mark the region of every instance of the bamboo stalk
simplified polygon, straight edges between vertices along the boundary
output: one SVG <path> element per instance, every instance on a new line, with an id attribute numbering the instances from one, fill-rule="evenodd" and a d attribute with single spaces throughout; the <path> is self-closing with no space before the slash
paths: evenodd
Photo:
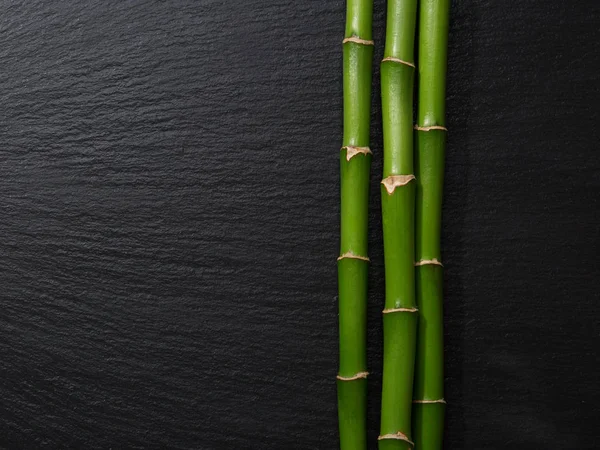
<path id="1" fill-rule="evenodd" d="M 416 133 L 416 169 L 417 181 L 416 204 L 416 289 L 419 314 L 413 412 L 413 434 L 416 446 L 421 450 L 441 450 L 443 443 L 444 419 L 445 407 L 443 383 L 443 268 L 441 264 L 441 223 L 445 146 L 446 141 L 445 112 L 447 48 L 450 0 L 420 0 L 419 48 L 418 107 Z"/>
<path id="2" fill-rule="evenodd" d="M 341 209 L 340 254 L 338 262 L 339 316 L 339 337 L 338 410 L 340 445 L 341 450 L 365 450 L 367 446 L 366 424 L 367 386 L 366 326 L 367 322 L 368 230 L 369 180 L 371 157 L 369 143 L 373 44 L 372 39 L 372 0 L 348 0 L 345 35 L 343 43 L 344 135 L 340 157 Z"/>
<path id="3" fill-rule="evenodd" d="M 383 318 L 384 342 L 381 423 L 379 450 L 412 449 L 411 434 L 411 412 L 417 317 L 415 296 L 414 259 L 414 219 L 415 185 L 413 171 L 413 125 L 414 39 L 416 19 L 417 0 L 388 0 L 388 6 L 384 58 L 381 65 L 382 108 L 384 145 L 384 164 L 381 190 L 384 246 L 385 278 L 385 306 Z"/>

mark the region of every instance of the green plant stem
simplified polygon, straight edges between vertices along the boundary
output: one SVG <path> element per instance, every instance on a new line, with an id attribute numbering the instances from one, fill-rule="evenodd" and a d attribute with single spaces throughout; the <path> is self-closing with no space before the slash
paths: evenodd
<path id="1" fill-rule="evenodd" d="M 381 67 L 382 106 L 384 145 L 384 165 L 381 191 L 383 227 L 386 296 L 383 323 L 384 342 L 381 423 L 379 450 L 394 450 L 411 448 L 411 412 L 417 317 L 415 296 L 414 259 L 414 223 L 415 183 L 413 173 L 413 122 L 414 38 L 416 19 L 417 0 L 388 0 L 385 52 Z"/>
<path id="2" fill-rule="evenodd" d="M 415 444 L 420 450 L 441 450 L 443 445 L 444 418 L 445 408 L 443 381 L 443 268 L 441 264 L 441 220 L 446 136 L 445 119 L 447 48 L 450 0 L 421 0 L 419 32 L 418 103 L 416 142 L 416 173 L 417 181 L 416 204 L 416 289 L 419 314 L 413 412 L 413 433 Z"/>
<path id="3" fill-rule="evenodd" d="M 373 44 L 372 40 L 372 0 L 348 0 L 345 37 L 343 47 L 344 131 L 342 149 L 340 153 L 341 195 L 341 226 L 340 255 L 338 261 L 339 317 L 339 337 L 338 410 L 340 445 L 341 450 L 365 450 L 367 446 L 366 424 L 367 366 L 366 344 L 367 304 L 369 175 L 371 160 L 369 143 Z"/>

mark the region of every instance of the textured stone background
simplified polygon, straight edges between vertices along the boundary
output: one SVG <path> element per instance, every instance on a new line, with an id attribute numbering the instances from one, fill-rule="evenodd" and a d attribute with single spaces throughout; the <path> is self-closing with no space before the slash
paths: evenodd
<path id="1" fill-rule="evenodd" d="M 11 449 L 60 448 L 111 449 L 334 449 L 337 445 L 336 391 L 337 347 L 336 262 L 338 242 L 338 153 L 341 140 L 341 43 L 344 27 L 344 3 L 340 0 L 297 2 L 286 0 L 56 1 L 3 1 L 0 27 L 0 447 Z M 446 267 L 447 449 L 597 449 L 600 394 L 598 371 L 600 269 L 599 41 L 600 4 L 597 0 L 504 2 L 487 0 L 453 1 L 448 96 L 449 134 L 443 244 Z M 382 247 L 378 184 L 381 174 L 381 123 L 378 67 L 375 63 L 373 106 L 370 307 L 370 439 L 376 448 L 381 368 Z M 382 57 L 385 2 L 375 0 L 376 62 Z"/>

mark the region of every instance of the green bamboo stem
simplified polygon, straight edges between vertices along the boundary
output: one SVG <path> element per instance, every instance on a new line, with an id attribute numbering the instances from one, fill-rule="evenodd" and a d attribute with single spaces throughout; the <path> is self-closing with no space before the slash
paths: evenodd
<path id="1" fill-rule="evenodd" d="M 341 220 L 340 255 L 338 261 L 339 317 L 339 334 L 338 411 L 340 442 L 340 450 L 365 450 L 367 446 L 366 419 L 367 374 L 366 329 L 367 321 L 368 229 L 369 179 L 371 159 L 369 143 L 373 44 L 372 39 L 372 0 L 348 0 L 345 36 L 343 44 L 344 131 L 342 148 L 340 153 L 341 193 Z"/>
<path id="2" fill-rule="evenodd" d="M 413 412 L 413 433 L 415 444 L 419 450 L 441 450 L 443 445 L 444 418 L 445 408 L 443 381 L 443 268 L 441 264 L 441 222 L 445 148 L 446 139 L 445 116 L 447 49 L 450 0 L 420 0 L 419 32 L 418 103 L 416 134 L 416 171 L 417 181 L 416 204 L 416 289 L 419 314 Z"/>
<path id="3" fill-rule="evenodd" d="M 384 342 L 381 423 L 379 450 L 412 449 L 411 434 L 411 412 L 417 317 L 415 296 L 414 259 L 414 221 L 415 185 L 413 171 L 413 125 L 414 39 L 416 19 L 417 0 L 388 0 L 385 52 L 381 67 L 382 106 L 384 147 L 384 164 L 381 190 L 382 206 L 386 295 L 383 322 Z"/>

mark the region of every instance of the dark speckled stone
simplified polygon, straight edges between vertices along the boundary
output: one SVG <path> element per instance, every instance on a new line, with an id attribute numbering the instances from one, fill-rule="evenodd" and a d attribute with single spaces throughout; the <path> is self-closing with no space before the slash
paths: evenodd
<path id="1" fill-rule="evenodd" d="M 344 26 L 343 0 L 296 2 L 280 0 L 82 1 L 4 1 L 0 20 L 0 447 L 11 449 L 334 449 L 337 445 L 336 391 L 337 347 L 336 267 L 338 222 L 338 152 L 341 141 L 341 42 Z M 448 96 L 449 135 L 443 242 L 446 269 L 447 449 L 593 449 L 599 441 L 600 391 L 598 380 L 600 253 L 599 1 L 453 1 Z M 378 184 L 381 172 L 381 125 L 377 63 L 375 67 L 371 227 L 370 382 L 370 442 L 376 449 L 381 368 L 382 247 Z M 385 3 L 375 0 L 376 60 L 383 52 Z"/>

